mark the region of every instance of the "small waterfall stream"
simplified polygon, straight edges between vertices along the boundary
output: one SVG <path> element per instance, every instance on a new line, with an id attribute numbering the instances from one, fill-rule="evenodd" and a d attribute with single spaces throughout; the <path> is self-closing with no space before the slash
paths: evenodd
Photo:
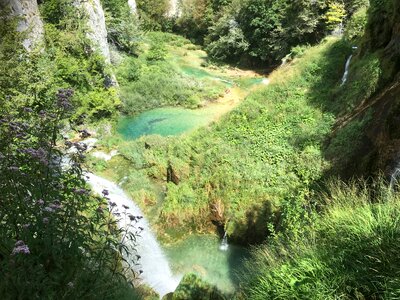
<path id="1" fill-rule="evenodd" d="M 229 247 L 227 236 L 227 233 L 225 232 L 224 236 L 221 242 L 221 244 L 219 248 L 222 251 L 226 251 L 230 248 Z"/>
<path id="2" fill-rule="evenodd" d="M 398 166 L 391 175 L 390 178 L 390 182 L 389 187 L 390 191 L 394 191 L 393 190 L 398 183 L 398 182 L 400 175 L 400 169 Z"/>
<path id="3" fill-rule="evenodd" d="M 142 270 L 141 278 L 143 282 L 155 290 L 161 297 L 175 290 L 181 280 L 173 275 L 166 257 L 164 253 L 151 230 L 149 225 L 145 218 L 143 218 L 136 224 L 144 229 L 138 239 L 136 249 L 138 251 L 131 255 L 139 255 L 140 257 L 138 269 L 136 271 Z M 126 195 L 122 189 L 115 184 L 105 179 L 90 173 L 86 173 L 87 182 L 89 183 L 95 193 L 101 194 L 104 189 L 108 191 L 109 193 L 108 197 L 110 201 L 116 203 L 119 211 L 123 211 L 122 206 L 124 205 L 128 207 L 127 212 L 134 216 L 143 216 L 143 214 L 138 206 Z M 119 226 L 125 226 L 125 221 L 121 220 Z"/>
<path id="4" fill-rule="evenodd" d="M 353 55 L 350 55 L 346 62 L 345 69 L 345 71 L 343 75 L 341 86 L 342 86 L 347 82 L 349 73 L 349 69 L 350 65 Z"/>

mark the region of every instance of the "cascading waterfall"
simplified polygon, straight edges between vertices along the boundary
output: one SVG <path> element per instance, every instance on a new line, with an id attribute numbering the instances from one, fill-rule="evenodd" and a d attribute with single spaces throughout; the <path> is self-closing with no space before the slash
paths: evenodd
<path id="1" fill-rule="evenodd" d="M 144 228 L 141 234 L 137 239 L 136 251 L 133 255 L 140 255 L 139 266 L 134 267 L 135 271 L 143 270 L 143 272 L 140 277 L 142 281 L 156 291 L 161 297 L 175 290 L 181 280 L 173 275 L 166 257 L 152 232 L 148 223 L 144 217 L 138 221 L 137 226 Z M 85 177 L 95 193 L 101 194 L 103 190 L 107 190 L 109 194 L 108 197 L 110 201 L 116 203 L 121 212 L 123 206 L 129 207 L 126 213 L 136 216 L 141 216 L 143 215 L 139 207 L 126 195 L 122 189 L 112 182 L 90 173 L 86 173 Z M 124 220 L 120 220 L 120 226 L 123 227 L 126 225 Z"/>
<path id="2" fill-rule="evenodd" d="M 349 73 L 349 69 L 350 65 L 353 55 L 350 55 L 346 62 L 345 69 L 345 71 L 343 75 L 341 86 L 342 86 L 347 82 Z"/>
<path id="3" fill-rule="evenodd" d="M 227 236 L 227 235 L 226 231 L 225 233 L 220 246 L 219 249 L 222 251 L 227 251 L 229 247 Z"/>
<path id="4" fill-rule="evenodd" d="M 391 192 L 397 184 L 398 183 L 398 179 L 400 175 L 400 167 L 397 167 L 391 175 L 390 177 L 390 181 L 389 188 Z"/>

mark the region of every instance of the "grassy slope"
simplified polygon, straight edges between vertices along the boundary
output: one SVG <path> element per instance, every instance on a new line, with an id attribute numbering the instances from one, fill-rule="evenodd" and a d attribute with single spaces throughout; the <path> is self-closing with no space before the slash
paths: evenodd
<path id="1" fill-rule="evenodd" d="M 328 39 L 319 46 L 307 50 L 304 56 L 273 73 L 270 86 L 251 95 L 236 109 L 210 128 L 205 128 L 182 138 L 145 137 L 137 141 L 127 142 L 118 142 L 120 150 L 127 162 L 122 168 L 118 166 L 121 162 L 109 162 L 114 178 L 119 181 L 125 176 L 129 177 L 124 186 L 134 197 L 156 215 L 154 220 L 159 226 L 160 232 L 179 226 L 184 230 L 212 230 L 211 221 L 225 226 L 232 238 L 244 242 L 256 242 L 266 237 L 268 224 L 277 225 L 280 213 L 293 202 L 302 203 L 312 183 L 320 179 L 329 165 L 324 156 L 322 144 L 329 133 L 337 112 L 330 107 L 331 93 L 339 84 L 346 58 L 349 53 L 349 46 L 335 39 Z M 179 179 L 179 184 L 165 183 L 168 164 Z M 166 189 L 165 199 L 151 186 L 154 181 Z M 145 143 L 151 147 L 144 148 Z"/>
<path id="2" fill-rule="evenodd" d="M 373 194 L 365 185 L 361 187 L 354 184 L 346 185 L 339 182 L 333 182 L 330 187 L 329 192 L 322 199 L 327 205 L 321 216 L 317 217 L 312 225 L 305 229 L 307 233 L 300 236 L 296 239 L 278 239 L 257 249 L 252 260 L 248 262 L 242 276 L 244 283 L 242 287 L 244 299 L 398 299 L 400 295 L 400 284 L 398 276 L 400 267 L 397 255 L 399 248 L 400 231 L 399 224 L 399 196 L 388 193 L 387 189 L 377 186 Z"/>

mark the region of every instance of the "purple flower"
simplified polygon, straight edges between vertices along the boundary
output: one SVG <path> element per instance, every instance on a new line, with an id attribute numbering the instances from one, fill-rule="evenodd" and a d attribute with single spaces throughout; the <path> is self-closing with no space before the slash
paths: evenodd
<path id="1" fill-rule="evenodd" d="M 102 193 L 104 196 L 108 196 L 109 195 L 109 191 L 106 189 L 105 188 L 102 192 Z"/>
<path id="2" fill-rule="evenodd" d="M 123 205 L 122 206 L 123 208 L 127 210 L 128 208 L 129 210 L 129 206 Z"/>
<path id="3" fill-rule="evenodd" d="M 76 194 L 83 195 L 88 194 L 88 190 L 84 189 L 85 188 L 81 188 L 79 189 L 74 189 L 74 191 Z"/>
<path id="4" fill-rule="evenodd" d="M 136 217 L 132 215 L 130 215 L 128 216 L 131 221 L 136 221 Z"/>
<path id="5" fill-rule="evenodd" d="M 111 207 L 115 207 L 118 205 L 114 202 L 109 202 L 109 203 Z"/>
<path id="6" fill-rule="evenodd" d="M 36 205 L 37 204 L 41 206 L 44 205 L 44 200 L 42 199 L 40 199 L 36 201 Z"/>
<path id="7" fill-rule="evenodd" d="M 41 117 L 45 117 L 46 115 L 46 111 L 42 110 L 40 111 L 39 112 L 39 116 Z"/>
<path id="8" fill-rule="evenodd" d="M 54 210 L 58 210 L 62 208 L 62 205 L 58 202 L 57 202 L 50 204 L 49 207 Z"/>
<path id="9" fill-rule="evenodd" d="M 15 172 L 20 170 L 19 167 L 13 166 L 11 166 L 7 168 L 10 169 L 8 170 Z"/>
<path id="10" fill-rule="evenodd" d="M 49 222 L 49 218 L 45 217 L 46 218 L 42 218 L 44 219 L 42 220 L 44 224 L 48 224 Z"/>
<path id="11" fill-rule="evenodd" d="M 57 106 L 65 110 L 68 110 L 72 108 L 72 106 L 70 102 L 70 100 L 74 93 L 72 89 L 60 89 L 57 94 L 56 96 L 57 98 Z"/>
<path id="12" fill-rule="evenodd" d="M 32 224 L 28 223 L 21 226 L 25 229 L 28 229 L 31 225 Z"/>
<path id="13" fill-rule="evenodd" d="M 30 250 L 28 246 L 23 242 L 25 241 L 20 240 L 16 242 L 15 245 L 14 249 L 12 251 L 12 255 L 21 254 L 30 254 Z"/>

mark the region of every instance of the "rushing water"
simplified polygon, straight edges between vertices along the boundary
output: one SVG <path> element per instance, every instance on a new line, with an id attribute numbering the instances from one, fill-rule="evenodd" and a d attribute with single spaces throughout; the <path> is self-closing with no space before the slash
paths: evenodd
<path id="1" fill-rule="evenodd" d="M 349 73 L 349 69 L 352 58 L 352 55 L 350 55 L 346 62 L 345 69 L 342 80 L 341 86 L 342 86 L 347 82 Z"/>
<path id="2" fill-rule="evenodd" d="M 120 121 L 118 128 L 119 133 L 123 135 L 124 138 L 129 139 L 135 139 L 141 136 L 148 135 L 157 134 L 162 136 L 179 135 L 183 133 L 208 124 L 214 119 L 215 113 L 206 109 L 193 110 L 181 108 L 175 108 L 172 107 L 168 108 L 164 108 L 154 109 L 143 113 L 137 116 L 125 118 Z"/>
<path id="3" fill-rule="evenodd" d="M 172 274 L 168 261 L 164 253 L 151 230 L 149 225 L 145 218 L 143 218 L 136 224 L 144 229 L 137 241 L 136 252 L 131 255 L 140 255 L 140 266 L 136 266 L 137 270 L 136 271 L 142 270 L 141 278 L 143 282 L 152 288 L 161 296 L 174 291 L 179 283 L 180 278 Z M 124 205 L 130 208 L 126 211 L 134 216 L 142 216 L 143 214 L 136 204 L 124 193 L 124 191 L 115 184 L 107 180 L 93 174 L 86 174 L 88 182 L 96 193 L 101 194 L 104 189 L 108 190 L 110 201 L 115 202 L 120 211 L 125 210 L 121 207 Z M 121 220 L 119 225 L 122 227 L 126 226 L 125 220 Z"/>
<path id="4" fill-rule="evenodd" d="M 244 248 L 233 245 L 229 245 L 228 249 L 220 251 L 221 241 L 218 237 L 210 235 L 192 235 L 184 240 L 172 245 L 168 245 L 164 246 L 167 255 L 173 272 L 181 274 L 192 272 L 196 273 L 208 282 L 217 286 L 222 292 L 233 293 L 238 283 L 237 273 L 242 269 L 244 259 L 249 255 L 248 251 Z"/>
<path id="5" fill-rule="evenodd" d="M 221 242 L 219 249 L 222 251 L 226 251 L 230 248 L 229 247 L 227 234 L 226 231 Z"/>
<path id="6" fill-rule="evenodd" d="M 399 178 L 400 174 L 400 169 L 398 166 L 391 175 L 390 178 L 389 190 L 393 190 L 398 183 Z"/>

